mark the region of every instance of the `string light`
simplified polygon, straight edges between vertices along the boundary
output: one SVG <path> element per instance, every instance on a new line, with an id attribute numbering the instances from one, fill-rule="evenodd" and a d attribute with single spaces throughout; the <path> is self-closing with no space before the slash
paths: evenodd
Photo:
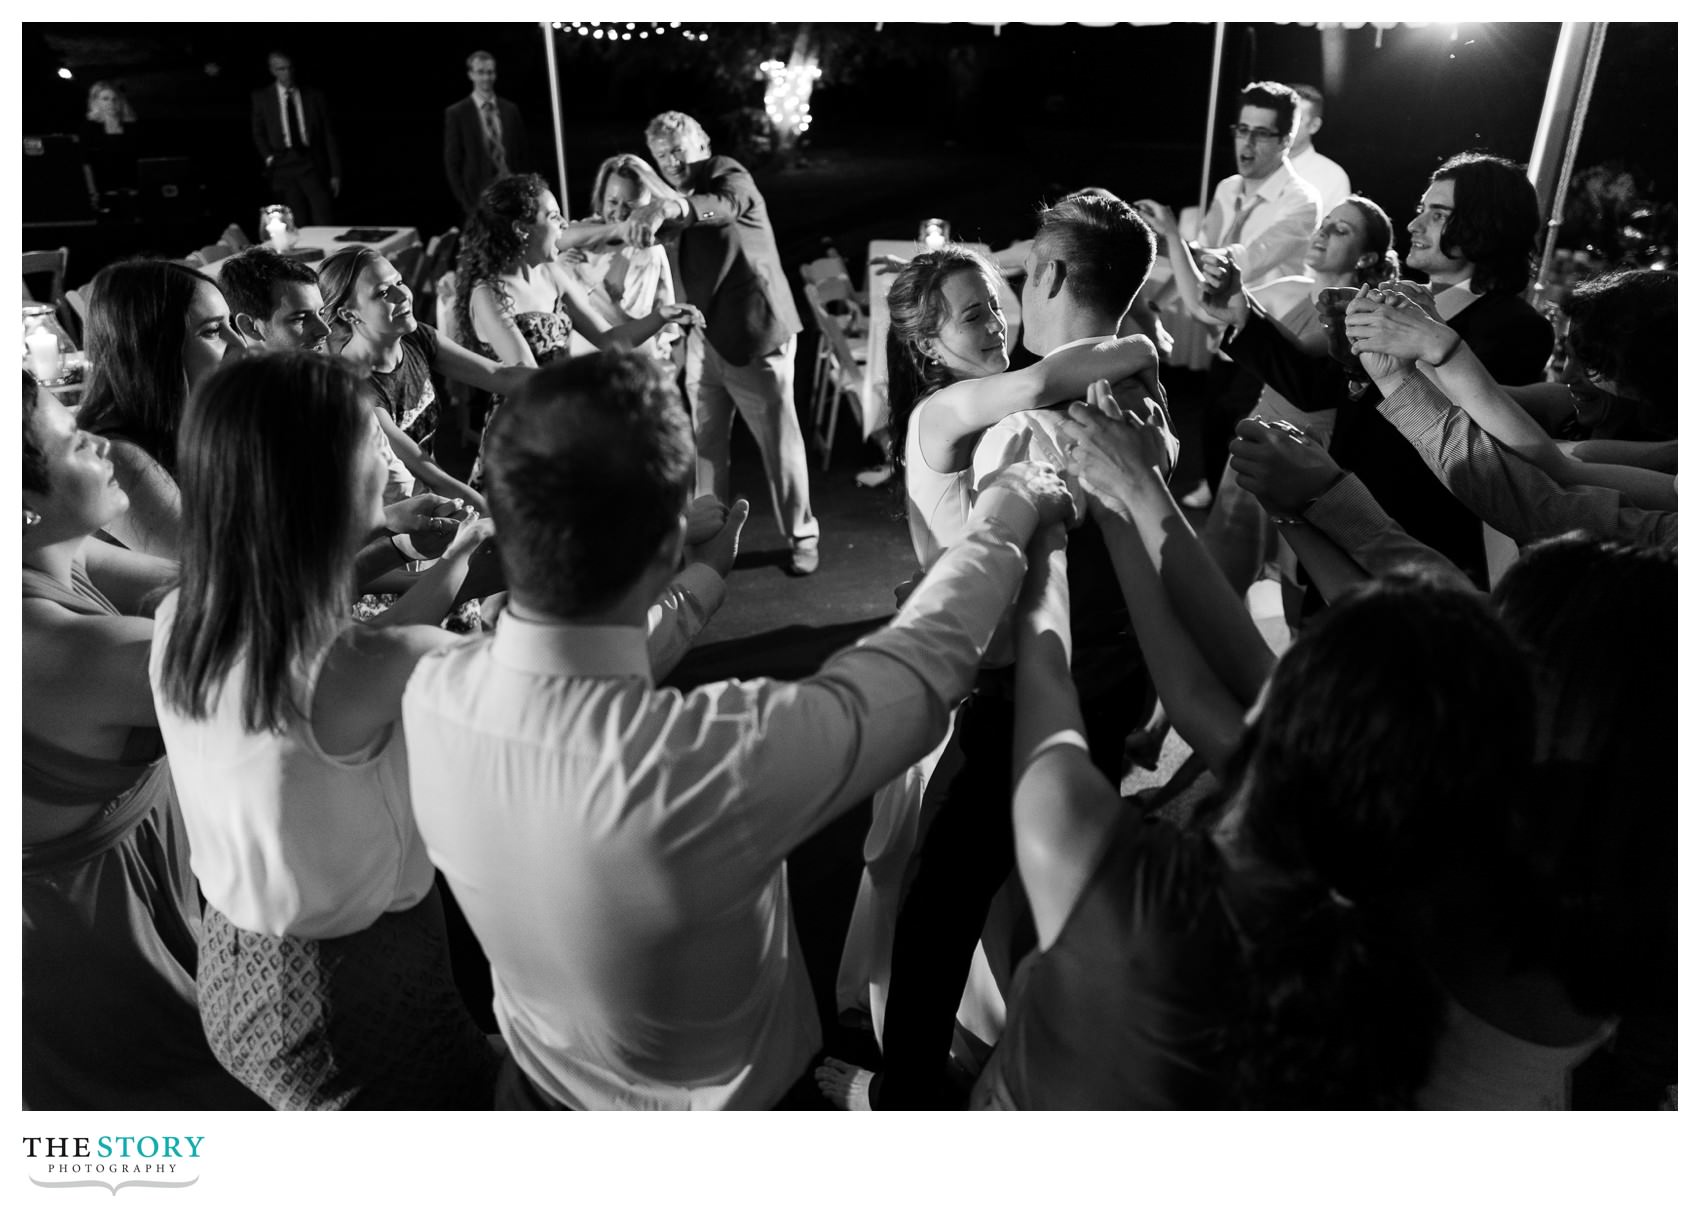
<path id="1" fill-rule="evenodd" d="M 809 99 L 815 83 L 821 76 L 821 69 L 812 61 L 791 66 L 776 60 L 766 60 L 759 66 L 767 79 L 765 106 L 768 117 L 782 138 L 801 135 L 809 129 L 811 122 Z"/>
<path id="2" fill-rule="evenodd" d="M 604 29 L 601 22 L 576 20 L 565 22 L 550 22 L 553 28 L 564 31 L 568 29 L 581 37 L 587 35 L 612 42 L 633 40 L 633 30 L 638 40 L 647 40 L 652 36 L 659 38 L 676 31 L 687 41 L 705 43 L 709 34 L 684 28 L 682 21 L 641 23 L 648 28 L 640 28 L 640 23 L 634 22 L 624 23 L 624 30 L 616 29 L 617 23 L 608 23 L 609 28 Z"/>

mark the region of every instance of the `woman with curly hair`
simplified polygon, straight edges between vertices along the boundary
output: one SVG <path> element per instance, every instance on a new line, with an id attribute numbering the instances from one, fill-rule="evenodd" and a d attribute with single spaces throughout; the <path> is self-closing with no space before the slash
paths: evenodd
<path id="1" fill-rule="evenodd" d="M 599 314 L 588 293 L 559 260 L 564 221 L 557 200 L 539 175 L 527 174 L 501 178 L 485 189 L 465 233 L 457 267 L 456 327 L 474 352 L 507 366 L 541 366 L 570 353 L 570 337 L 576 329 L 599 350 L 617 342 L 633 348 L 641 346 L 670 322 L 693 323 L 701 316 L 693 306 L 658 302 L 645 317 L 610 326 Z"/>

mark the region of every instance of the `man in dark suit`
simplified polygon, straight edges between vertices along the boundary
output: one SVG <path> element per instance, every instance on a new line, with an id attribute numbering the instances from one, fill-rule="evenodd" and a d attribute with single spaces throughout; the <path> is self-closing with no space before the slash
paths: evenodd
<path id="1" fill-rule="evenodd" d="M 279 201 L 290 208 L 299 221 L 325 226 L 332 223 L 332 198 L 340 193 L 341 177 L 340 158 L 325 99 L 318 89 L 296 87 L 290 56 L 274 51 L 268 55 L 268 67 L 276 83 L 253 92 L 251 119 L 253 140 L 267 172 L 269 185 Z"/>
<path id="2" fill-rule="evenodd" d="M 685 196 L 683 200 L 659 199 L 634 208 L 625 225 L 625 238 L 641 248 L 660 237 L 676 240 L 675 264 L 684 299 L 700 308 L 706 319 L 701 338 L 693 333 L 687 346 L 686 390 L 694 415 L 698 463 L 698 490 L 729 501 L 729 446 L 734 407 L 752 429 L 761 451 L 780 528 L 792 546 L 787 572 L 805 576 L 818 569 L 820 527 L 810 508 L 806 450 L 793 401 L 794 359 L 801 322 L 780 261 L 764 200 L 748 171 L 731 157 L 711 155 L 708 136 L 691 116 L 671 110 L 650 121 L 645 139 L 662 176 Z"/>
<path id="3" fill-rule="evenodd" d="M 469 214 L 476 209 L 480 195 L 489 184 L 500 177 L 529 171 L 529 156 L 523 119 L 516 104 L 495 95 L 496 61 L 487 51 L 475 51 L 466 60 L 473 93 L 445 109 L 444 136 L 444 165 L 450 188 L 463 212 Z"/>

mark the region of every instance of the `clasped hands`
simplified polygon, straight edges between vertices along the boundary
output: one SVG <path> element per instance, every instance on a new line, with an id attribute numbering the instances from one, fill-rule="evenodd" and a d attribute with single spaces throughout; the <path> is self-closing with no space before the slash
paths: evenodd
<path id="1" fill-rule="evenodd" d="M 463 501 L 429 493 L 422 493 L 385 506 L 385 530 L 392 535 L 404 535 L 421 558 L 434 559 L 446 554 L 451 543 L 468 524 L 478 521 L 477 511 L 466 507 Z M 494 532 L 494 524 L 486 519 L 486 525 L 478 541 L 491 537 Z"/>
<path id="2" fill-rule="evenodd" d="M 1133 408 L 1122 408 L 1105 380 L 1097 380 L 1088 390 L 1086 404 L 1072 404 L 1056 435 L 1069 472 L 1080 481 L 1090 511 L 1097 517 L 1107 513 L 1129 520 L 1135 509 L 1154 500 L 1156 494 L 1167 494 L 1166 480 L 1171 467 L 1168 434 L 1161 414 L 1153 402 L 1141 401 Z"/>
<path id="3" fill-rule="evenodd" d="M 1238 421 L 1229 448 L 1229 470 L 1237 476 L 1240 486 L 1253 494 L 1273 516 L 1299 517 L 1312 501 L 1330 489 L 1344 474 L 1325 448 L 1305 432 L 1288 423 L 1255 415 Z"/>
<path id="4" fill-rule="evenodd" d="M 1456 349 L 1462 337 L 1439 318 L 1432 295 L 1423 285 L 1391 279 L 1374 287 L 1363 286 L 1345 308 L 1344 328 L 1352 354 L 1357 355 L 1372 379 L 1392 378 L 1418 361 L 1434 365 L 1445 361 Z M 1324 313 L 1324 328 L 1332 323 Z"/>

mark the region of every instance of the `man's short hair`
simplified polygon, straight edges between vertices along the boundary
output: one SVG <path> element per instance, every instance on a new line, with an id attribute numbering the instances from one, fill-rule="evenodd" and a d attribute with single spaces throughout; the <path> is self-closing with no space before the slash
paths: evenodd
<path id="1" fill-rule="evenodd" d="M 491 53 L 482 50 L 478 50 L 471 53 L 465 61 L 467 70 L 472 70 L 475 64 L 482 61 L 488 61 L 494 65 L 496 61 L 495 58 Z"/>
<path id="2" fill-rule="evenodd" d="M 667 111 L 653 117 L 645 129 L 645 139 L 646 143 L 664 135 L 671 135 L 680 138 L 693 135 L 701 141 L 706 148 L 709 144 L 709 137 L 701 125 L 691 115 L 678 111 Z"/>
<path id="3" fill-rule="evenodd" d="M 269 320 L 275 308 L 278 288 L 288 281 L 317 287 L 318 279 L 316 271 L 303 262 L 280 255 L 268 248 L 255 246 L 225 260 L 220 267 L 218 285 L 233 315 L 245 314 L 262 321 Z"/>
<path id="4" fill-rule="evenodd" d="M 1275 81 L 1260 81 L 1246 85 L 1239 94 L 1240 107 L 1253 106 L 1273 110 L 1276 115 L 1276 132 L 1284 137 L 1293 133 L 1299 96 L 1293 89 L 1286 85 Z"/>
<path id="5" fill-rule="evenodd" d="M 1036 265 L 1055 260 L 1062 263 L 1063 284 L 1078 302 L 1117 317 L 1125 313 L 1150 271 L 1155 253 L 1155 236 L 1149 225 L 1130 204 L 1107 191 L 1096 188 L 1074 192 L 1040 212 L 1033 253 Z"/>
<path id="6" fill-rule="evenodd" d="M 1471 287 L 1479 293 L 1522 292 L 1530 279 L 1541 223 L 1539 200 L 1524 166 L 1506 158 L 1478 151 L 1453 155 L 1431 174 L 1430 183 L 1449 180 L 1454 184 L 1453 210 L 1441 237 L 1441 251 L 1449 257 L 1474 264 Z"/>
<path id="7" fill-rule="evenodd" d="M 537 608 L 567 619 L 605 608 L 630 589 L 677 527 L 696 470 L 692 426 L 676 388 L 649 356 L 621 349 L 588 354 L 545 367 L 508 398 L 492 421 L 484 455 L 489 500 L 500 538 L 501 559 L 509 586 Z"/>
<path id="8" fill-rule="evenodd" d="M 1324 97 L 1321 91 L 1317 86 L 1307 83 L 1294 83 L 1287 86 L 1309 106 L 1311 117 L 1319 119 L 1323 117 L 1325 104 Z"/>

